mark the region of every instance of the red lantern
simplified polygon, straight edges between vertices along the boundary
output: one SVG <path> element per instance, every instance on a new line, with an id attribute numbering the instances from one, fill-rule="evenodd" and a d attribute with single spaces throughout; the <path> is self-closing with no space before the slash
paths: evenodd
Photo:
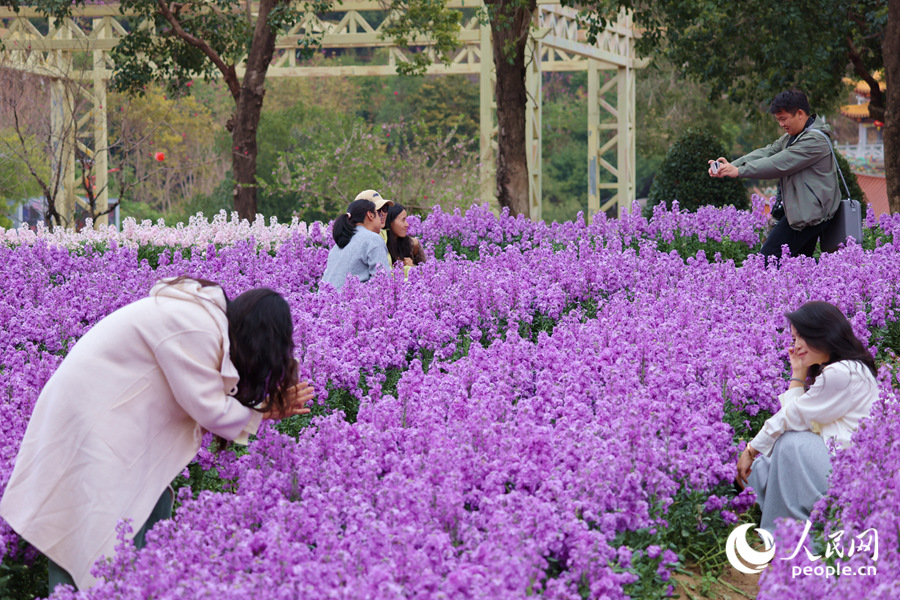
<path id="1" fill-rule="evenodd" d="M 161 162 L 165 160 L 165 154 L 162 152 L 156 152 L 154 156 L 157 161 Z"/>

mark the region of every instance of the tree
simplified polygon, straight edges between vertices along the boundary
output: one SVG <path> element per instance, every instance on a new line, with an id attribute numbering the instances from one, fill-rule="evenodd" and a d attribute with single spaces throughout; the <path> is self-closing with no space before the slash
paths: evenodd
<path id="1" fill-rule="evenodd" d="M 257 130 L 264 100 L 267 70 L 274 55 L 277 36 L 309 15 L 323 14 L 334 6 L 334 0 L 260 0 L 256 2 L 236 0 L 123 0 L 120 5 L 124 15 L 129 13 L 130 29 L 113 51 L 115 70 L 112 85 L 114 90 L 140 95 L 151 82 L 163 83 L 171 94 L 188 94 L 193 77 L 222 78 L 234 103 L 234 112 L 226 125 L 232 136 L 232 167 L 234 179 L 234 207 L 242 218 L 253 219 L 257 208 Z M 393 8 L 408 10 L 407 28 L 399 41 L 400 45 L 410 45 L 427 33 L 435 42 L 435 52 L 428 56 L 411 54 L 409 62 L 397 65 L 402 73 L 421 73 L 430 57 L 445 61 L 458 33 L 458 13 L 428 0 L 392 0 Z M 85 1 L 34 0 L 33 5 L 46 15 L 61 18 L 71 15 L 73 9 Z M 321 42 L 321 34 L 308 27 L 300 27 L 296 52 L 307 59 L 314 54 Z M 21 0 L 0 0 L 0 4 L 18 10 Z M 239 67 L 245 71 L 243 77 L 238 76 Z"/>
<path id="2" fill-rule="evenodd" d="M 341 212 L 360 190 L 373 187 L 373 181 L 382 182 L 391 199 L 416 212 L 425 212 L 437 204 L 446 210 L 467 206 L 479 186 L 473 147 L 477 137 L 457 142 L 456 130 L 451 128 L 433 133 L 424 122 L 402 122 L 372 126 L 359 117 L 336 114 L 322 107 L 310 107 L 298 127 L 288 133 L 291 140 L 278 158 L 278 165 L 271 183 L 264 182 L 268 198 L 290 197 L 290 209 L 298 211 L 304 220 L 329 220 Z"/>
<path id="3" fill-rule="evenodd" d="M 708 86 L 710 100 L 726 97 L 732 102 L 754 109 L 766 104 L 781 90 L 795 88 L 805 90 L 814 108 L 821 110 L 835 106 L 847 91 L 841 80 L 850 72 L 869 83 L 872 90 L 869 114 L 884 121 L 885 168 L 892 212 L 900 212 L 900 37 L 900 0 L 836 0 L 824 3 L 816 0 L 796 0 L 791 2 L 704 0 L 653 2 L 638 0 L 591 0 L 580 4 L 591 36 L 595 37 L 620 9 L 630 10 L 643 33 L 637 44 L 639 54 L 664 56 L 681 67 L 682 73 Z M 886 94 L 881 93 L 873 75 L 882 68 L 886 76 Z"/>
<path id="4" fill-rule="evenodd" d="M 536 0 L 484 0 L 484 9 L 481 14 L 483 25 L 489 24 L 491 28 L 494 66 L 496 74 L 495 94 L 498 125 L 498 153 L 496 159 L 496 194 L 500 206 L 509 208 L 512 214 L 529 214 L 528 193 L 529 187 L 526 140 L 526 123 L 527 93 L 525 80 L 526 74 L 526 49 L 533 18 L 537 5 Z M 447 0 L 409 0 L 408 7 L 417 7 L 407 15 L 418 15 L 423 9 L 426 14 L 445 14 Z M 387 30 L 398 40 L 409 40 L 411 24 L 406 15 L 400 15 Z M 428 59 L 423 55 L 416 55 L 423 62 Z"/>
<path id="5" fill-rule="evenodd" d="M 528 195 L 529 191 L 526 138 L 526 116 L 527 102 L 525 52 L 533 16 L 536 9 L 536 0 L 485 0 L 485 5 L 490 21 L 496 81 L 495 90 L 498 126 L 498 151 L 496 165 L 497 198 L 500 206 L 509 207 L 511 213 L 529 215 Z"/>
<path id="6" fill-rule="evenodd" d="M 173 99 L 156 86 L 148 86 L 144 95 L 139 97 L 111 93 L 108 99 L 111 165 L 115 166 L 113 173 L 119 197 L 133 207 L 134 203 L 147 204 L 154 212 L 167 213 L 174 211 L 187 199 L 199 194 L 210 194 L 227 171 L 226 159 L 218 153 L 212 140 L 224 132 L 212 122 L 211 111 L 192 96 Z"/>
<path id="7" fill-rule="evenodd" d="M 232 165 L 234 180 L 234 207 L 242 218 L 253 219 L 257 209 L 256 161 L 257 157 L 257 130 L 264 100 L 267 69 L 274 55 L 277 35 L 295 23 L 306 13 L 327 10 L 332 0 L 307 0 L 296 6 L 285 0 L 261 0 L 257 5 L 247 1 L 246 6 L 235 0 L 171 2 L 167 0 L 124 0 L 121 5 L 123 11 L 131 11 L 153 27 L 135 27 L 124 37 L 114 51 L 115 73 L 113 84 L 114 89 L 140 95 L 151 81 L 162 82 L 174 94 L 186 94 L 192 77 L 201 76 L 210 79 L 217 75 L 222 78 L 234 102 L 234 112 L 226 126 L 232 137 Z M 298 50 L 309 54 L 318 43 L 313 32 L 304 32 Z M 237 70 L 241 63 L 246 71 L 240 79 Z"/>
<path id="8" fill-rule="evenodd" d="M 48 226 L 75 226 L 65 221 L 52 200 L 61 194 L 66 185 L 67 168 L 76 171 L 75 187 L 82 186 L 87 202 L 86 217 L 95 219 L 116 209 L 114 204 L 104 209 L 99 208 L 97 198 L 99 191 L 90 183 L 94 180 L 93 162 L 80 148 L 75 152 L 76 166 L 66 165 L 56 158 L 55 146 L 68 143 L 75 138 L 77 120 L 89 113 L 91 107 L 79 90 L 78 78 L 82 74 L 75 69 L 68 71 L 70 65 L 40 76 L 0 65 L 0 123 L 4 124 L 0 136 L 0 154 L 6 164 L 15 166 L 17 194 L 42 195 L 46 199 L 44 219 Z M 75 117 L 55 130 L 49 116 L 52 110 L 66 111 Z"/>

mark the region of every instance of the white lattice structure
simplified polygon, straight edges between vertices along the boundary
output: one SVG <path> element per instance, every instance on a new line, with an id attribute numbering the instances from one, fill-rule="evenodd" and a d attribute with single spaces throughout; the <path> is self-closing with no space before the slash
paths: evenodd
<path id="1" fill-rule="evenodd" d="M 539 0 L 528 50 L 526 85 L 529 95 L 526 130 L 528 147 L 531 218 L 541 219 L 541 72 L 588 70 L 588 212 L 630 209 L 635 193 L 634 70 L 642 65 L 634 56 L 634 31 L 629 18 L 623 15 L 616 24 L 604 30 L 595 44 L 587 44 L 584 30 L 579 27 L 577 11 L 545 0 Z M 42 16 L 27 6 L 17 14 L 0 7 L 0 38 L 4 46 L 0 65 L 49 77 L 51 81 L 54 165 L 60 169 L 62 185 L 54 203 L 70 223 L 76 200 L 75 147 L 92 160 L 98 189 L 97 210 L 105 210 L 107 203 L 107 165 L 106 86 L 113 70 L 108 53 L 126 33 L 119 5 L 84 6 L 71 18 L 60 21 L 47 20 L 47 33 L 43 33 L 29 21 Z M 310 14 L 279 39 L 268 77 L 395 75 L 397 63 L 409 60 L 405 51 L 384 38 L 383 29 L 393 19 L 391 12 L 374 26 L 365 16 L 385 9 L 376 1 L 350 1 L 337 6 L 329 21 Z M 429 74 L 478 74 L 480 81 L 480 139 L 482 199 L 494 203 L 496 138 L 493 54 L 490 29 L 473 16 L 464 21 L 459 36 L 460 46 L 448 64 L 431 64 Z M 357 48 L 387 48 L 386 59 L 378 64 L 315 66 L 298 60 L 297 44 L 311 33 L 320 37 L 322 49 Z M 480 2 L 453 0 L 451 8 L 479 8 Z M 430 54 L 430 40 L 421 38 L 412 41 Z M 601 85 L 603 70 L 614 70 L 616 74 Z M 610 173 L 615 182 L 600 183 L 602 172 Z M 605 189 L 615 192 L 601 205 L 601 193 Z M 603 157 L 615 150 L 614 163 Z M 76 101 L 80 97 L 89 101 L 85 104 Z"/>

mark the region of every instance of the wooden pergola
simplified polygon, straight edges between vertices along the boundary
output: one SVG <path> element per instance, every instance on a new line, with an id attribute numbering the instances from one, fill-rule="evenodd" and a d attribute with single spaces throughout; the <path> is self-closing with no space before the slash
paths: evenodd
<path id="1" fill-rule="evenodd" d="M 644 65 L 634 54 L 635 31 L 627 14 L 603 31 L 595 44 L 588 44 L 576 11 L 549 0 L 538 0 L 529 43 L 526 82 L 529 96 L 527 122 L 530 211 L 532 219 L 542 218 L 541 83 L 543 71 L 588 71 L 588 212 L 630 210 L 635 197 L 635 70 Z M 78 198 L 75 171 L 76 149 L 91 160 L 97 189 L 96 209 L 103 212 L 108 206 L 107 174 L 108 170 L 107 85 L 114 69 L 109 53 L 127 33 L 127 17 L 117 4 L 81 6 L 70 19 L 50 20 L 28 6 L 17 12 L 0 7 L 0 40 L 3 44 L 1 66 L 31 73 L 50 79 L 53 165 L 60 175 L 59 192 L 53 201 L 66 222 L 71 224 Z M 346 1 L 329 14 L 328 20 L 310 14 L 279 39 L 268 77 L 300 77 L 396 75 L 396 63 L 408 60 L 406 52 L 381 33 L 392 17 L 378 1 Z M 427 73 L 479 75 L 480 85 L 480 119 L 481 199 L 495 205 L 494 186 L 496 139 L 493 54 L 490 29 L 473 16 L 462 23 L 458 49 L 449 64 L 433 63 Z M 388 50 L 382 64 L 317 66 L 298 60 L 297 43 L 312 33 L 320 36 L 322 49 L 381 48 Z M 449 7 L 462 10 L 481 7 L 481 1 L 454 0 Z M 430 53 L 429 39 L 413 40 Z M 44 20 L 46 32 L 34 25 L 33 20 Z M 603 82 L 600 71 L 615 71 Z M 611 196 L 600 202 L 604 189 Z M 104 214 L 96 225 L 108 223 Z"/>

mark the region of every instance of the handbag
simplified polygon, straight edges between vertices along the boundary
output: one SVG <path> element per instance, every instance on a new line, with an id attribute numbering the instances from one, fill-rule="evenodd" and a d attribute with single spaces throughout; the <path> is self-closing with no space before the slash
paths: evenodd
<path id="1" fill-rule="evenodd" d="M 855 240 L 857 244 L 862 244 L 863 238 L 862 215 L 860 202 L 851 198 L 848 186 L 837 161 L 831 141 L 825 133 L 816 129 L 812 129 L 826 138 L 842 183 L 846 192 L 846 198 L 841 199 L 837 211 L 827 223 L 820 239 L 820 247 L 823 252 L 834 252 L 851 237 Z"/>

